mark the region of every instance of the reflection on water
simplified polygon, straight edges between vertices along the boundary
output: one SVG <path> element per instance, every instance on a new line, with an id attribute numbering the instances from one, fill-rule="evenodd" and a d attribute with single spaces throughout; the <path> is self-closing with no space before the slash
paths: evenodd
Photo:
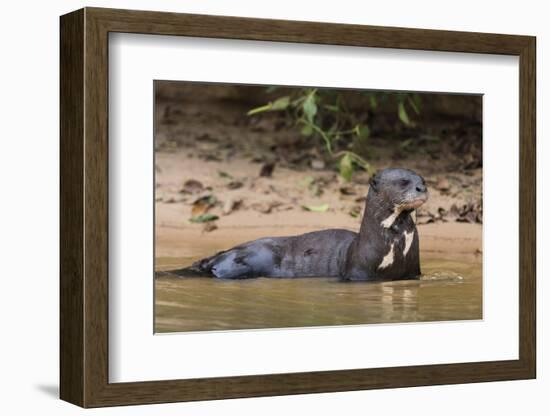
<path id="1" fill-rule="evenodd" d="M 467 260 L 423 259 L 422 266 L 424 274 L 420 280 L 370 283 L 344 283 L 332 278 L 273 279 L 263 278 L 243 280 L 223 280 L 204 278 L 190 278 L 156 277 L 155 282 L 155 332 L 170 332 L 294 327 L 382 323 L 459 320 L 482 319 L 482 269 L 479 257 Z M 156 270 L 168 270 L 190 265 L 196 258 L 156 258 Z"/>

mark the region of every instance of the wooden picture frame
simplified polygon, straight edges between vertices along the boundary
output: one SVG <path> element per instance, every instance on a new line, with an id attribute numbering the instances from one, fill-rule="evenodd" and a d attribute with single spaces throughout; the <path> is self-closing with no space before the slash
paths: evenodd
<path id="1" fill-rule="evenodd" d="M 535 273 L 536 232 L 535 65 L 535 37 L 521 36 L 336 24 L 92 8 L 85 8 L 63 16 L 60 21 L 61 37 L 61 158 L 60 337 L 60 395 L 62 399 L 83 407 L 92 407 L 342 391 L 536 378 Z M 108 113 L 108 36 L 110 32 L 305 43 L 509 55 L 519 56 L 520 76 L 520 145 L 518 150 L 520 155 L 519 346 L 519 360 L 514 360 L 347 370 L 123 383 L 110 383 L 108 377 Z"/>

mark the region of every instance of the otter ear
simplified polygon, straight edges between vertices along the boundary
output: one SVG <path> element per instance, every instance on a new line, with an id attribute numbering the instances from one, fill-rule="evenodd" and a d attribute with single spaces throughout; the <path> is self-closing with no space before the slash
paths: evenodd
<path id="1" fill-rule="evenodd" d="M 376 193 L 378 190 L 378 183 L 376 177 L 375 178 L 374 176 L 369 179 L 369 184 L 370 188 L 374 190 Z"/>

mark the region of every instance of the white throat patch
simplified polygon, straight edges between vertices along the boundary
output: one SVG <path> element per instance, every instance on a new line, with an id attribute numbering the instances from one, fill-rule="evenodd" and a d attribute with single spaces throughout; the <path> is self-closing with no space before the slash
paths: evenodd
<path id="1" fill-rule="evenodd" d="M 391 215 L 389 216 L 381 222 L 381 226 L 385 228 L 390 228 L 394 223 L 397 218 L 401 212 L 401 211 L 400 207 L 396 205 Z"/>
<path id="2" fill-rule="evenodd" d="M 405 231 L 403 235 L 404 235 L 405 239 L 405 246 L 403 252 L 403 256 L 405 257 L 410 249 L 413 241 L 415 231 L 413 229 L 413 231 L 409 233 L 410 232 Z"/>
<path id="3" fill-rule="evenodd" d="M 389 251 L 384 257 L 378 267 L 379 270 L 388 267 L 392 265 L 394 261 L 394 243 L 392 243 Z"/>

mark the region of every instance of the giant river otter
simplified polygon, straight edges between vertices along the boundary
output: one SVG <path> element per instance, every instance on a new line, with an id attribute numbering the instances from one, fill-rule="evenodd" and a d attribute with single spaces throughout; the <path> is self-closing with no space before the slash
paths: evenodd
<path id="1" fill-rule="evenodd" d="M 194 263 L 190 268 L 170 272 L 184 277 L 188 273 L 207 275 L 223 279 L 238 279 L 258 277 L 288 278 L 309 277 L 338 277 L 344 280 L 357 281 L 406 279 L 417 278 L 420 274 L 418 234 L 411 213 L 425 202 L 428 196 L 424 179 L 411 170 L 397 168 L 383 169 L 371 179 L 361 226 L 358 233 L 342 229 L 323 230 L 290 237 L 269 237 L 247 242 Z"/>

